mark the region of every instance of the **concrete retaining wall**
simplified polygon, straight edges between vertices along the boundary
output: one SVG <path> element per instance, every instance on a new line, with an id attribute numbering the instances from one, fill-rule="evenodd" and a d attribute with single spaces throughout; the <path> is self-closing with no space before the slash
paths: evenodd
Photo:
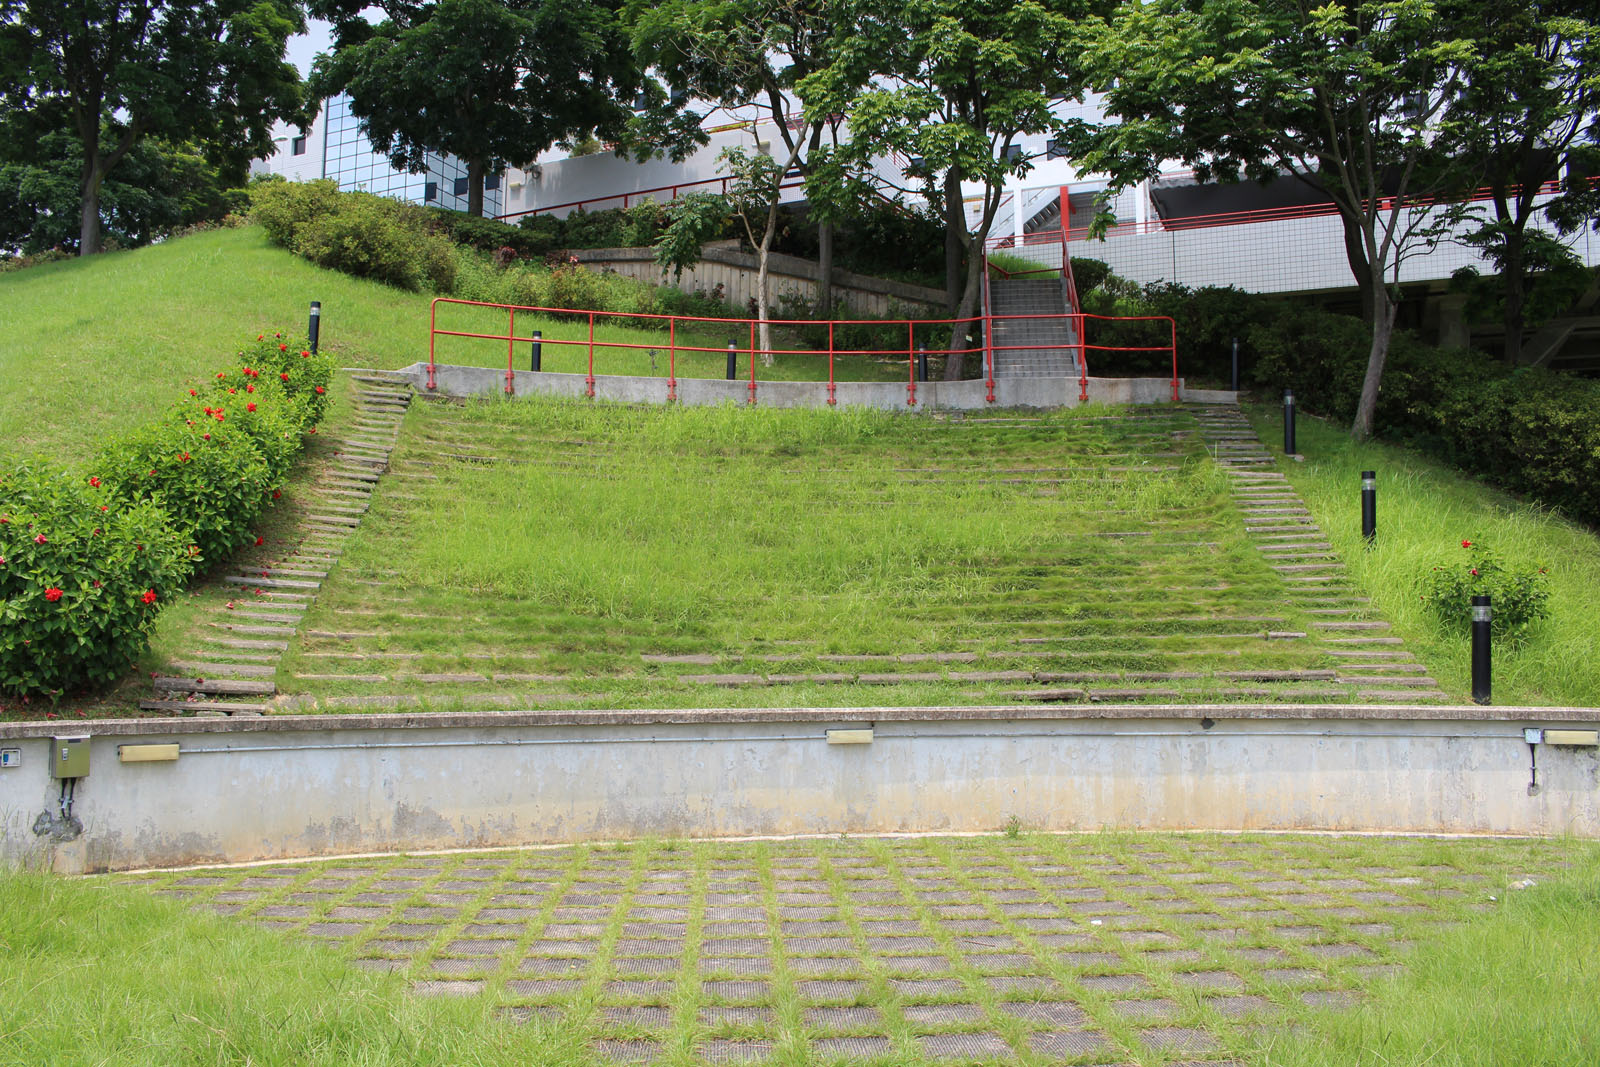
<path id="1" fill-rule="evenodd" d="M 982 380 L 918 383 L 914 405 L 909 404 L 906 382 L 838 382 L 835 391 L 836 404 L 890 410 L 976 410 L 1024 407 L 1047 408 L 1078 406 L 1081 382 L 1076 378 L 1016 378 L 996 380 L 994 404 L 987 402 L 987 387 Z M 1089 378 L 1089 402 L 1112 404 L 1171 403 L 1171 380 L 1159 378 Z M 462 396 L 504 395 L 506 380 L 504 369 L 437 365 L 433 395 Z M 676 382 L 677 403 L 707 407 L 723 403 L 747 404 L 751 398 L 749 378 L 735 381 L 682 378 Z M 666 377 L 595 376 L 595 399 L 640 403 L 665 403 L 669 397 Z M 825 382 L 757 381 L 755 403 L 771 407 L 828 407 L 828 392 Z M 515 371 L 514 389 L 517 396 L 545 395 L 581 397 L 587 396 L 586 376 L 578 374 Z M 1182 400 L 1199 403 L 1233 403 L 1237 394 L 1225 391 L 1187 389 L 1179 379 Z M 427 393 L 428 365 L 419 363 L 402 370 L 420 392 Z"/>
<path id="2" fill-rule="evenodd" d="M 1600 722 L 1597 710 L 1442 708 L 1128 706 L 913 709 L 812 709 L 328 716 L 0 724 L 0 747 L 20 750 L 20 765 L 0 770 L 0 823 L 3 859 L 91 871 L 377 850 L 481 847 L 645 836 L 999 830 L 1013 814 L 1028 828 L 1059 830 L 1102 828 L 1313 829 L 1600 834 L 1600 762 L 1594 748 L 1537 747 L 1539 787 L 1530 793 L 1530 752 L 1522 726 Z M 75 811 L 85 830 L 75 840 L 53 843 L 33 830 L 41 812 L 57 812 L 60 784 L 49 777 L 50 734 L 92 732 L 90 774 L 76 784 Z M 118 745 L 176 742 L 181 755 L 172 762 L 119 763 Z M 873 728 L 870 744 L 828 744 L 829 727 Z"/>
<path id="3" fill-rule="evenodd" d="M 701 260 L 676 278 L 664 274 L 650 247 L 573 250 L 567 253 L 591 269 L 613 272 L 654 284 L 670 284 L 686 292 L 713 292 L 720 284 L 724 302 L 741 309 L 758 295 L 759 258 L 736 247 L 707 246 L 703 249 Z M 847 302 L 853 313 L 879 317 L 901 312 L 912 317 L 923 317 L 932 312 L 944 315 L 945 297 L 943 290 L 835 269 L 831 287 L 836 300 Z M 818 298 L 820 273 L 815 261 L 773 252 L 768 261 L 768 289 L 771 306 L 770 318 L 781 318 L 780 298 L 785 295 L 800 297 L 814 304 Z"/>

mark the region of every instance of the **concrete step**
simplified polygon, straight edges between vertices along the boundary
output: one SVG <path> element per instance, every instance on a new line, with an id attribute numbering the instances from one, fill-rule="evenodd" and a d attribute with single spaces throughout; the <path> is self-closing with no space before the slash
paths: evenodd
<path id="1" fill-rule="evenodd" d="M 216 679 L 203 676 L 190 677 L 158 676 L 152 681 L 157 692 L 189 692 L 206 694 L 243 696 L 276 694 L 275 683 L 238 679 Z"/>
<path id="2" fill-rule="evenodd" d="M 148 699 L 139 701 L 140 710 L 145 710 L 197 715 L 218 714 L 231 716 L 238 715 L 263 715 L 270 712 L 270 705 L 260 703 Z"/>

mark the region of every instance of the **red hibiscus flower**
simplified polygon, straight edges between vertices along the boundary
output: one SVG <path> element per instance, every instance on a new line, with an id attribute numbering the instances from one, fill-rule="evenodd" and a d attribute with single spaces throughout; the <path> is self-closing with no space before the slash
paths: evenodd
<path id="1" fill-rule="evenodd" d="M 1474 576 L 1479 576 L 1479 570 L 1475 568 L 1470 569 L 1470 574 Z"/>
<path id="2" fill-rule="evenodd" d="M 36 544 L 42 545 L 47 543 L 48 539 L 44 534 L 40 533 L 35 536 L 34 540 Z"/>
<path id="3" fill-rule="evenodd" d="M 196 390 L 192 389 L 189 391 L 192 398 L 198 395 Z"/>
<path id="4" fill-rule="evenodd" d="M 274 490 L 272 496 L 273 499 L 279 499 L 281 496 L 281 491 L 277 490 Z"/>
<path id="5" fill-rule="evenodd" d="M 1461 543 L 1461 547 L 1466 548 L 1472 548 L 1473 542 L 1469 540 L 1463 540 Z"/>
<path id="6" fill-rule="evenodd" d="M 318 394 L 323 394 L 325 391 L 324 387 L 319 385 L 315 387 L 315 392 Z"/>
<path id="7" fill-rule="evenodd" d="M 280 372 L 280 378 L 284 381 L 289 381 L 289 376 L 288 372 Z"/>
<path id="8" fill-rule="evenodd" d="M 141 597 L 141 601 L 146 605 L 154 604 L 158 598 L 156 592 L 152 589 L 148 589 Z"/>
<path id="9" fill-rule="evenodd" d="M 101 484 L 101 480 L 96 476 L 91 476 L 89 479 L 90 486 L 98 488 Z"/>
<path id="10" fill-rule="evenodd" d="M 256 412 L 256 405 L 253 401 L 247 404 L 247 412 Z"/>
<path id="11" fill-rule="evenodd" d="M 51 586 L 45 592 L 45 598 L 51 602 L 57 602 L 63 597 L 63 590 L 58 587 Z"/>
<path id="12" fill-rule="evenodd" d="M 258 535 L 255 540 L 256 546 L 262 546 L 264 543 L 264 538 Z"/>
<path id="13" fill-rule="evenodd" d="M 216 378 L 221 379 L 226 378 L 226 372 L 219 372 L 216 374 Z"/>
<path id="14" fill-rule="evenodd" d="M 254 390 L 253 385 L 247 385 L 246 388 L 247 393 L 253 393 Z"/>
<path id="15" fill-rule="evenodd" d="M 287 351 L 288 347 L 286 343 L 281 343 L 279 346 L 280 351 Z"/>

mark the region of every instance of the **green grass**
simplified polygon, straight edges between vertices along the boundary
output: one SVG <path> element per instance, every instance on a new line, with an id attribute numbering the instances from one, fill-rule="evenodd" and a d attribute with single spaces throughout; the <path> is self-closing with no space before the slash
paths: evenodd
<path id="1" fill-rule="evenodd" d="M 1376 608 L 1446 687 L 1463 692 L 1470 687 L 1470 643 L 1464 630 L 1444 626 L 1420 600 L 1423 577 L 1435 565 L 1457 562 L 1462 539 L 1492 546 L 1509 564 L 1549 567 L 1551 581 L 1550 618 L 1535 626 L 1520 643 L 1496 641 L 1493 666 L 1494 703 L 1600 706 L 1600 629 L 1594 625 L 1596 592 L 1600 590 L 1600 536 L 1535 505 L 1519 502 L 1456 470 L 1404 448 L 1375 443 L 1355 445 L 1342 425 L 1303 415 L 1297 420 L 1297 445 L 1306 462 L 1281 465 Z M 1359 473 L 1366 468 L 1378 472 L 1378 535 L 1375 549 L 1364 549 L 1360 535 Z M 1282 415 L 1272 408 L 1254 407 L 1248 412 L 1261 438 L 1281 455 Z"/>
<path id="2" fill-rule="evenodd" d="M 393 369 L 428 360 L 430 298 L 325 270 L 268 243 L 262 230 L 252 227 L 207 232 L 143 248 L 0 274 L 0 381 L 0 425 L 8 428 L 5 446 L 24 452 L 40 450 L 79 460 L 92 454 L 106 435 L 149 419 L 171 402 L 184 382 L 222 366 L 243 341 L 264 330 L 305 331 L 310 300 L 322 300 L 323 345 L 346 365 Z M 597 335 L 601 341 L 644 348 L 597 347 L 596 374 L 668 374 L 668 350 L 665 332 L 609 325 L 601 320 Z M 544 329 L 546 370 L 582 372 L 588 365 L 588 323 L 524 317 L 517 318 L 517 335 Z M 679 377 L 723 377 L 729 329 L 715 324 L 686 331 L 678 343 L 714 350 L 686 355 L 677 363 Z M 473 366 L 506 366 L 505 343 L 443 337 L 436 359 Z M 825 357 L 779 356 L 772 367 L 756 366 L 759 380 L 826 378 Z M 449 308 L 441 313 L 441 327 L 472 332 L 504 332 L 507 320 L 503 312 Z M 904 373 L 904 364 L 840 358 L 838 380 L 892 380 Z M 527 368 L 527 345 L 517 345 L 516 364 Z M 553 343 L 583 340 L 582 348 Z M 658 349 L 653 370 L 649 348 Z"/>
<path id="3" fill-rule="evenodd" d="M 416 406 L 373 507 L 313 607 L 278 676 L 280 689 L 320 700 L 406 692 L 442 709 L 463 695 L 514 694 L 522 700 L 615 707 L 934 704 L 1010 701 L 1044 672 L 1054 684 L 1137 689 L 1159 700 L 1173 687 L 1198 700 L 1348 698 L 1352 691 L 1327 679 L 1248 686 L 1214 671 L 1330 668 L 1319 633 L 1245 535 L 1222 473 L 1205 457 L 1192 415 L 1162 408 L 1123 413 L 1087 408 L 1028 421 L 969 419 L 956 423 L 873 412 L 637 407 L 543 400 Z M 1302 640 L 1265 640 L 1267 630 L 1308 633 Z M 783 676 L 755 686 L 735 676 Z"/>
<path id="4" fill-rule="evenodd" d="M 105 882 L 0 872 L 0 1064 L 9 1065 L 242 1065 L 486 1065 L 542 1062 L 538 1028 L 519 1030 L 502 1021 L 481 1001 L 410 998 L 399 978 L 358 972 L 336 955 L 265 930 L 182 908 L 178 903 Z"/>
<path id="5" fill-rule="evenodd" d="M 719 1039 L 767 1043 L 772 1067 L 837 1064 L 823 1044 L 837 1033 L 877 1036 L 887 1050 L 861 1059 L 875 1067 L 930 1067 L 924 1042 L 935 1035 L 993 1035 L 1012 1051 L 961 1062 L 1039 1067 L 1061 1060 L 1033 1049 L 1039 1035 L 1066 1028 L 1099 1042 L 1098 1050 L 1067 1062 L 1163 1066 L 1197 1056 L 1159 1047 L 1163 1027 L 1183 1027 L 1212 1044 L 1201 1060 L 1277 1067 L 1534 1064 L 1577 1067 L 1593 1062 L 1600 855 L 1591 844 L 1567 841 L 1107 833 L 1048 835 L 1024 831 L 1015 836 L 731 842 L 648 840 L 618 846 L 334 860 L 294 866 L 196 870 L 79 881 L 0 875 L 0 1064 L 605 1063 L 601 1042 L 638 1041 L 668 1067 L 698 1067 Z M 1018 1010 L 1029 1000 L 1081 1013 L 1067 1026 Z M 860 1009 L 851 1018 L 825 1017 L 821 1004 Z M 1537 888 L 1507 892 L 1508 882 L 1532 875 Z M 442 995 L 408 997 L 411 982 Z"/>
<path id="6" fill-rule="evenodd" d="M 1287 1041 L 1269 1050 L 1263 1062 L 1270 1067 L 1490 1067 L 1506 1064 L 1576 1065 L 1600 1063 L 1600 1016 L 1594 995 L 1600 988 L 1600 959 L 1593 950 L 1600 942 L 1600 871 L 1592 851 L 1579 869 L 1530 889 L 1506 891 L 1490 914 L 1439 936 L 1424 948 L 1396 980 L 1379 984 L 1360 1012 L 1331 1013 L 1317 1020 L 1313 1035 Z"/>

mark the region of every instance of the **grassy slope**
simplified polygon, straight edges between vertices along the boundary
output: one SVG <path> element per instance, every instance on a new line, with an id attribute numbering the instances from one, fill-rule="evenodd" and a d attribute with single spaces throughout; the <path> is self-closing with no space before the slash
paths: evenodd
<path id="1" fill-rule="evenodd" d="M 1409 450 L 1375 443 L 1354 445 L 1343 426 L 1304 416 L 1297 421 L 1297 446 L 1307 462 L 1282 466 L 1373 603 L 1446 688 L 1463 693 L 1470 690 L 1470 643 L 1464 630 L 1445 629 L 1419 600 L 1422 578 L 1434 565 L 1457 562 L 1463 538 L 1490 545 L 1510 563 L 1548 566 L 1551 577 L 1550 617 L 1532 630 L 1518 648 L 1497 641 L 1493 664 L 1494 703 L 1600 705 L 1600 632 L 1594 625 L 1594 591 L 1600 588 L 1600 537 L 1545 510 L 1519 502 L 1471 478 Z M 1373 551 L 1361 547 L 1359 501 L 1360 471 L 1374 469 L 1378 476 L 1378 541 Z M 1268 447 L 1281 454 L 1282 422 L 1276 408 L 1251 408 L 1251 418 Z"/>
<path id="2" fill-rule="evenodd" d="M 342 360 L 396 366 L 411 362 L 426 349 L 426 298 L 325 271 L 267 244 L 260 230 L 249 228 L 205 233 L 138 250 L 43 266 L 0 276 L 0 377 L 9 387 L 0 393 L 0 426 L 7 427 L 7 444 L 24 450 L 51 449 L 76 459 L 90 453 L 109 432 L 145 421 L 169 403 L 184 380 L 211 372 L 248 336 L 269 328 L 304 333 L 310 300 L 324 301 L 325 334 Z"/>
<path id="3" fill-rule="evenodd" d="M 0 274 L 0 395 L 0 423 L 8 446 L 24 451 L 52 450 L 71 458 L 84 458 L 108 432 L 146 420 L 167 404 L 183 381 L 212 372 L 245 337 L 265 329 L 303 332 L 311 299 L 323 301 L 323 343 L 347 365 L 396 368 L 427 359 L 430 298 L 325 270 L 268 243 L 260 228 L 205 232 L 152 247 Z M 668 375 L 668 354 L 663 333 L 601 325 L 599 339 L 656 347 L 653 367 L 649 350 L 598 349 L 595 372 Z M 681 333 L 679 342 L 717 351 L 683 356 L 676 370 L 683 377 L 722 377 L 731 327 L 715 324 Z M 503 367 L 507 349 L 494 341 L 444 338 L 437 356 L 441 362 Z M 502 312 L 448 309 L 440 326 L 474 332 L 501 332 L 507 323 Z M 756 370 L 763 380 L 825 377 L 824 358 L 795 356 Z M 548 340 L 587 341 L 588 323 L 517 318 L 518 336 L 540 327 Z M 577 372 L 586 369 L 587 346 L 545 345 L 544 370 Z M 840 362 L 839 379 L 897 379 L 904 366 Z M 526 367 L 527 348 L 517 345 L 517 363 Z"/>

